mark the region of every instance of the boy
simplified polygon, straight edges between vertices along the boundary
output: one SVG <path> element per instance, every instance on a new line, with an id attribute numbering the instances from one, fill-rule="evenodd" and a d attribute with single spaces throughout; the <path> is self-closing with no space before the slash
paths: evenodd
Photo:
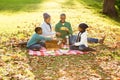
<path id="1" fill-rule="evenodd" d="M 70 49 L 75 50 L 79 50 L 83 51 L 87 49 L 88 48 L 87 39 L 87 33 L 86 29 L 88 28 L 88 25 L 84 23 L 80 23 L 82 24 L 79 24 L 78 28 L 79 32 L 75 43 L 71 46 L 70 45 Z"/>
<path id="2" fill-rule="evenodd" d="M 48 38 L 41 35 L 42 33 L 42 29 L 40 27 L 36 27 L 35 30 L 35 34 L 33 34 L 33 35 L 29 41 L 27 43 L 27 48 L 32 50 L 39 51 L 41 47 L 45 47 L 45 43 L 39 41 L 46 40 L 53 40 L 50 38 Z"/>

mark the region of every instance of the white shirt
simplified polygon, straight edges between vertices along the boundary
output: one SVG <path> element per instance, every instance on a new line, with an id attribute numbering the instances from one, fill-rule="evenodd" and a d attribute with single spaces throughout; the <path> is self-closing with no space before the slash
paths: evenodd
<path id="1" fill-rule="evenodd" d="M 42 35 L 45 36 L 54 36 L 55 34 L 56 33 L 51 31 L 53 30 L 51 30 L 50 25 L 49 25 L 45 22 L 43 22 L 41 26 L 42 30 Z"/>
<path id="2" fill-rule="evenodd" d="M 79 42 L 77 42 L 74 44 L 75 46 L 84 45 L 87 47 L 88 47 L 87 38 L 87 31 L 85 31 L 85 32 L 81 34 L 81 41 Z M 79 33 L 79 35 L 80 35 L 80 34 Z"/>

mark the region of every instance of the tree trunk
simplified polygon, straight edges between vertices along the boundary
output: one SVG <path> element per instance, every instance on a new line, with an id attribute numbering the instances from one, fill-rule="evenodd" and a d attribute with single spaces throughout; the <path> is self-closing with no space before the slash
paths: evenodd
<path id="1" fill-rule="evenodd" d="M 114 17 L 118 17 L 118 14 L 115 7 L 115 0 L 104 0 L 103 7 L 103 13 L 109 16 Z"/>

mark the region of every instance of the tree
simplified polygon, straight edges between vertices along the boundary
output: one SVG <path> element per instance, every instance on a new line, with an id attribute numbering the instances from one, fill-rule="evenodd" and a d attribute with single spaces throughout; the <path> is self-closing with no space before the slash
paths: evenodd
<path id="1" fill-rule="evenodd" d="M 103 7 L 103 13 L 109 16 L 114 17 L 118 17 L 118 15 L 117 11 L 115 7 L 115 1 L 117 0 L 104 0 Z"/>

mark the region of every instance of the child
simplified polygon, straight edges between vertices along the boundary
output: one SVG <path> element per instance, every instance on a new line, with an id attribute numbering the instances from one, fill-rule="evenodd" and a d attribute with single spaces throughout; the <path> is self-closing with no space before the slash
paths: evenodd
<path id="1" fill-rule="evenodd" d="M 88 25 L 84 23 L 80 23 L 82 24 L 79 24 L 78 28 L 79 32 L 75 43 L 71 46 L 70 45 L 70 49 L 75 50 L 79 50 L 83 51 L 87 49 L 88 48 L 87 39 L 87 33 L 86 29 L 88 28 Z"/>
<path id="2" fill-rule="evenodd" d="M 27 43 L 27 48 L 32 50 L 39 51 L 41 47 L 45 47 L 45 43 L 39 41 L 46 40 L 51 40 L 51 38 L 47 38 L 41 35 L 42 33 L 42 29 L 40 27 L 36 27 L 35 30 L 35 34 L 33 34 L 33 35 L 29 41 Z"/>

